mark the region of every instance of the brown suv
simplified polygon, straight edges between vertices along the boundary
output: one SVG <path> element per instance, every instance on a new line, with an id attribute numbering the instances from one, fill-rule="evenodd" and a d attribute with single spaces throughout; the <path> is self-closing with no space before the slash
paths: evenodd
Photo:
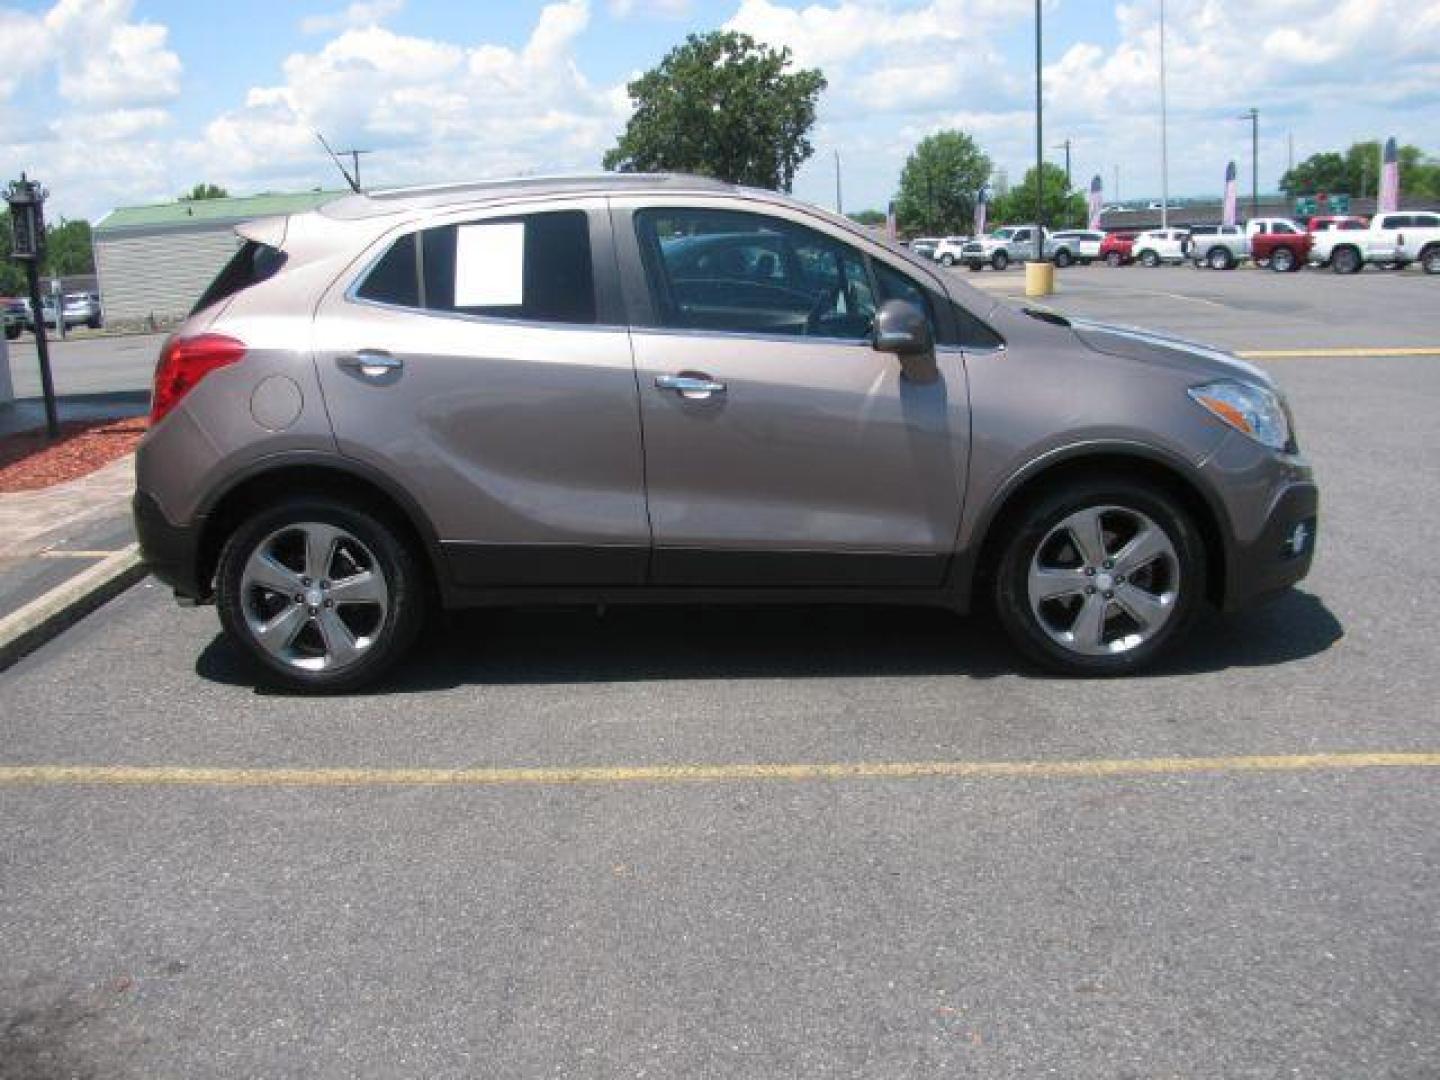
<path id="1" fill-rule="evenodd" d="M 272 679 L 303 689 L 348 689 L 372 678 L 406 650 L 430 606 L 684 600 L 916 602 L 963 610 L 990 596 L 1006 629 L 1031 658 L 1066 673 L 1111 674 L 1133 671 L 1178 637 L 1205 600 L 1230 609 L 1303 578 L 1312 556 L 1318 496 L 1279 392 L 1263 372 L 1207 347 L 1003 305 L 829 213 L 782 196 L 684 176 L 613 175 L 416 189 L 342 198 L 310 213 L 243 226 L 243 246 L 164 348 L 157 367 L 151 428 L 138 453 L 137 525 L 147 563 L 186 600 L 216 599 L 223 625 Z"/>

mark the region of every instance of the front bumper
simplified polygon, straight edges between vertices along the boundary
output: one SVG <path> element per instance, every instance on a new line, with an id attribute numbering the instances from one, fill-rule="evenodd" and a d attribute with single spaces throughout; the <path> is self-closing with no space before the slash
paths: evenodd
<path id="1" fill-rule="evenodd" d="M 1309 573 L 1315 551 L 1318 526 L 1318 487 L 1309 480 L 1291 483 L 1281 488 L 1255 541 L 1246 545 L 1235 544 L 1230 553 L 1223 608 L 1228 611 L 1243 609 L 1270 599 L 1299 582 Z"/>
<path id="2" fill-rule="evenodd" d="M 131 503 L 141 559 L 152 574 L 175 591 L 178 597 L 196 601 L 208 599 L 210 590 L 208 581 L 200 581 L 201 538 L 204 524 L 203 517 L 186 526 L 173 525 L 165 516 L 156 500 L 146 492 L 137 490 Z"/>

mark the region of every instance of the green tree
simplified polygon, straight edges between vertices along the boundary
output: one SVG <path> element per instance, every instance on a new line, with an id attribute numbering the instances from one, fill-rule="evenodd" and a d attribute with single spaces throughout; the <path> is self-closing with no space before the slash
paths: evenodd
<path id="1" fill-rule="evenodd" d="M 874 209 L 866 209 L 853 212 L 847 215 L 850 219 L 861 225 L 872 226 L 883 224 L 886 220 L 885 212 Z"/>
<path id="2" fill-rule="evenodd" d="M 971 136 L 958 130 L 944 130 L 928 136 L 918 144 L 909 156 L 902 171 L 896 205 L 897 223 L 906 233 L 935 235 L 968 232 L 971 226 L 977 194 L 989 177 L 992 163 Z"/>
<path id="3" fill-rule="evenodd" d="M 1327 151 L 1315 154 L 1296 165 L 1282 176 L 1279 187 L 1289 196 L 1309 195 L 1321 192 L 1347 194 L 1359 198 L 1375 196 L 1378 187 L 1383 144 L 1376 139 L 1353 143 L 1345 152 Z M 1426 160 L 1421 148 L 1411 145 L 1398 147 L 1401 193 L 1432 197 L 1440 196 L 1440 164 Z"/>
<path id="4" fill-rule="evenodd" d="M 604 168 L 622 171 L 686 171 L 753 186 L 790 191 L 797 168 L 814 152 L 807 135 L 814 123 L 817 101 L 827 82 L 819 70 L 786 71 L 792 63 L 790 49 L 774 50 L 738 32 L 714 32 L 689 36 L 656 67 L 626 86 L 635 109 L 615 147 L 603 155 Z"/>
<path id="5" fill-rule="evenodd" d="M 185 202 L 225 198 L 229 197 L 228 190 L 212 183 L 201 182 L 196 184 L 189 193 L 181 195 L 178 201 Z"/>
<path id="6" fill-rule="evenodd" d="M 42 266 L 42 273 L 52 276 L 88 275 L 94 273 L 93 250 L 90 224 L 87 220 L 77 219 L 49 226 L 47 230 L 46 254 Z"/>
<path id="7" fill-rule="evenodd" d="M 1081 226 L 1086 222 L 1087 207 L 1085 195 L 1071 189 L 1063 168 L 1046 162 L 1043 166 L 1043 224 L 1049 229 Z M 994 203 L 990 217 L 997 224 L 1029 224 L 1037 221 L 1036 172 L 1034 166 L 1026 172 L 1022 181 Z"/>

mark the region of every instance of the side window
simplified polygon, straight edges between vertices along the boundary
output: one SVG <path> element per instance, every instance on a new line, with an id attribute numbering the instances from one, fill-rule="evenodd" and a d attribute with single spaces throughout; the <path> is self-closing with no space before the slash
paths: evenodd
<path id="1" fill-rule="evenodd" d="M 870 333 L 876 304 L 863 257 L 858 252 L 811 229 L 782 220 L 743 212 L 688 208 L 639 210 L 634 217 L 659 324 L 676 328 L 865 340 Z"/>
<path id="2" fill-rule="evenodd" d="M 596 311 L 587 215 L 582 211 L 558 211 L 426 229 L 421 236 L 421 259 L 425 307 L 430 310 L 494 317 L 574 324 L 594 323 Z"/>
<path id="3" fill-rule="evenodd" d="M 1435 228 L 1440 227 L 1440 216 L 1429 214 L 1421 214 L 1417 215 L 1413 215 L 1415 227 L 1428 228 Z"/>
<path id="4" fill-rule="evenodd" d="M 372 268 L 356 291 L 356 295 L 362 299 L 414 308 L 419 306 L 419 280 L 416 252 L 415 234 L 411 233 L 398 239 Z"/>
<path id="5" fill-rule="evenodd" d="M 871 260 L 881 300 L 901 299 L 914 303 L 925 312 L 937 344 L 989 349 L 999 347 L 1004 341 L 991 328 L 960 305 L 949 301 L 915 282 L 907 276 L 878 260 Z M 936 317 L 937 308 L 947 303 L 954 323 L 953 329 L 940 325 Z"/>

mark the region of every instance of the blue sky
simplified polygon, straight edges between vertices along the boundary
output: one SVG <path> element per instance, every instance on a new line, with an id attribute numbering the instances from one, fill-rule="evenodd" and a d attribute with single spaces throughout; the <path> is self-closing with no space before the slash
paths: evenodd
<path id="1" fill-rule="evenodd" d="M 393 184 L 595 168 L 629 111 L 623 85 L 690 32 L 732 26 L 795 50 L 798 62 L 822 68 L 830 82 L 812 138 L 818 154 L 797 179 L 796 194 L 825 204 L 833 201 L 833 152 L 842 154 L 846 208 L 883 206 L 915 141 L 945 126 L 969 130 L 1013 180 L 1033 161 L 1033 0 L 563 0 L 541 3 L 437 3 L 430 0 L 252 0 L 244 4 L 198 4 L 191 0 L 0 0 L 0 176 L 27 170 L 50 185 L 55 212 L 95 218 L 111 206 L 165 200 L 204 179 L 239 193 L 332 186 L 338 178 L 310 134 L 318 126 L 335 145 L 373 148 L 365 163 L 366 183 Z M 1171 192 L 1214 193 L 1229 159 L 1240 161 L 1242 186 L 1249 185 L 1249 127 L 1234 117 L 1252 104 L 1262 110 L 1261 187 L 1272 188 L 1286 165 L 1292 139 L 1296 158 L 1359 139 L 1393 135 L 1440 153 L 1440 4 L 1433 0 L 1167 0 Z M 1159 194 L 1158 0 L 1046 0 L 1047 156 L 1060 163 L 1059 141 L 1072 138 L 1076 185 L 1100 171 L 1112 200 L 1117 166 L 1122 199 Z"/>

